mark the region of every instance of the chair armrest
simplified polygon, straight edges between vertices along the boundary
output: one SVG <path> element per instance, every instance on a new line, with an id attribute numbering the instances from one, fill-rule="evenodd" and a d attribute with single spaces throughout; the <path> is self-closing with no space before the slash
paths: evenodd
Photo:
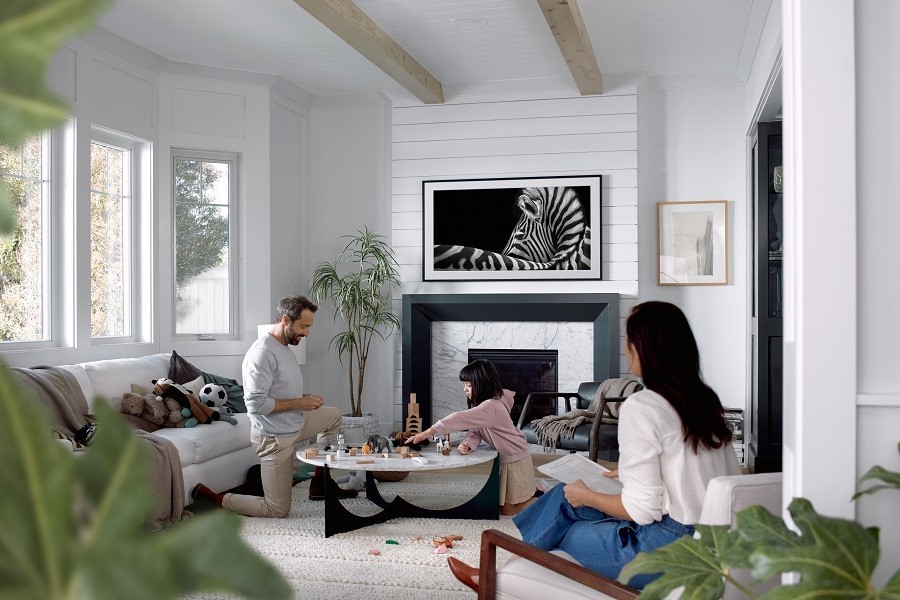
<path id="1" fill-rule="evenodd" d="M 589 440 L 589 458 L 596 463 L 599 452 L 599 430 L 602 424 L 602 418 L 606 411 L 606 407 L 608 403 L 623 403 L 628 397 L 611 397 L 601 400 L 601 404 L 596 417 L 592 421 L 591 430 Z"/>
<path id="2" fill-rule="evenodd" d="M 566 412 L 571 411 L 571 399 L 579 397 L 576 392 L 530 392 L 527 396 L 518 420 L 517 426 L 520 430 L 526 423 L 526 414 L 531 404 L 532 399 L 545 399 L 550 398 L 555 399 L 564 398 L 566 405 Z"/>
<path id="3" fill-rule="evenodd" d="M 482 533 L 480 554 L 478 599 L 483 600 L 494 600 L 496 592 L 496 549 L 499 547 L 532 562 L 598 591 L 617 600 L 630 600 L 638 597 L 638 591 L 590 570 L 577 563 L 565 559 L 548 552 L 544 551 L 495 529 L 487 529 Z"/>

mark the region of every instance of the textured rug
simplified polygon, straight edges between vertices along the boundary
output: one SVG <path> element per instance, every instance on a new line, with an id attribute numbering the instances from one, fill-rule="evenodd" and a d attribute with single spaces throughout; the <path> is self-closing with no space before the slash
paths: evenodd
<path id="1" fill-rule="evenodd" d="M 477 564 L 480 550 L 480 533 L 489 527 L 520 537 L 509 516 L 497 520 L 449 520 L 400 518 L 328 538 L 324 538 L 324 505 L 308 499 L 308 481 L 294 486 L 291 515 L 284 519 L 245 518 L 242 535 L 246 542 L 278 567 L 294 588 L 296 598 L 307 600 L 327 599 L 346 600 L 419 600 L 475 598 L 475 594 L 456 580 L 448 571 L 446 556 L 454 556 L 470 564 Z M 452 508 L 473 497 L 486 480 L 487 474 L 457 474 L 450 472 L 412 473 L 402 482 L 380 482 L 377 487 L 387 501 L 398 493 L 415 504 L 431 508 Z M 343 502 L 355 514 L 368 515 L 379 513 L 379 508 L 361 497 Z M 435 554 L 432 537 L 453 534 L 464 536 L 445 554 Z M 234 598 L 230 595 L 205 593 L 189 596 L 196 600 Z M 497 561 L 503 563 L 509 555 L 500 550 Z M 388 539 L 398 541 L 396 545 L 386 543 Z M 380 554 L 371 554 L 369 550 L 378 550 Z"/>

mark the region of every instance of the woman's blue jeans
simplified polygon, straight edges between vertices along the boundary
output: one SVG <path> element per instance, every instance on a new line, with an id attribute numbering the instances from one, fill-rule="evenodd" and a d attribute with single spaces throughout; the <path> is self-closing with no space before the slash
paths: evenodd
<path id="1" fill-rule="evenodd" d="M 563 484 L 559 484 L 539 498 L 536 502 L 513 518 L 514 523 L 522 534 L 523 540 L 543 550 L 562 549 L 587 568 L 613 579 L 618 576 L 623 566 L 632 560 L 639 552 L 649 552 L 666 545 L 685 535 L 692 535 L 695 529 L 689 525 L 683 525 L 667 516 L 660 521 L 645 525 L 639 525 L 634 522 L 613 517 L 593 508 L 585 507 L 574 508 L 565 498 Z M 640 589 L 658 577 L 658 573 L 635 576 L 627 583 L 631 586 Z"/>

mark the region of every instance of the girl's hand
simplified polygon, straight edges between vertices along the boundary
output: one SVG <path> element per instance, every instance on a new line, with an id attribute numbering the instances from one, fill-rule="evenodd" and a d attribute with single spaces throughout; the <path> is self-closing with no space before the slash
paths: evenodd
<path id="1" fill-rule="evenodd" d="M 575 508 L 587 505 L 586 500 L 592 492 L 580 479 L 570 484 L 564 486 L 564 493 L 567 501 Z"/>
<path id="2" fill-rule="evenodd" d="M 430 434 L 428 430 L 426 430 L 406 439 L 405 444 L 417 444 L 428 438 Z"/>
<path id="3" fill-rule="evenodd" d="M 469 453 L 470 452 L 470 448 L 468 446 L 463 443 L 460 443 L 458 447 L 459 452 L 461 455 L 465 455 Z"/>
<path id="4" fill-rule="evenodd" d="M 603 476 L 609 478 L 617 478 L 618 476 L 618 469 L 615 469 L 602 473 Z"/>

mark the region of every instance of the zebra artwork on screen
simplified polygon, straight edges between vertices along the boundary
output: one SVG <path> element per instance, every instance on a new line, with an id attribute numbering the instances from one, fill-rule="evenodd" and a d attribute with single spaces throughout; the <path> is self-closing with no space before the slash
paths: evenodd
<path id="1" fill-rule="evenodd" d="M 450 280 L 528 280 L 601 279 L 601 175 L 465 180 L 423 180 L 423 281 Z"/>

